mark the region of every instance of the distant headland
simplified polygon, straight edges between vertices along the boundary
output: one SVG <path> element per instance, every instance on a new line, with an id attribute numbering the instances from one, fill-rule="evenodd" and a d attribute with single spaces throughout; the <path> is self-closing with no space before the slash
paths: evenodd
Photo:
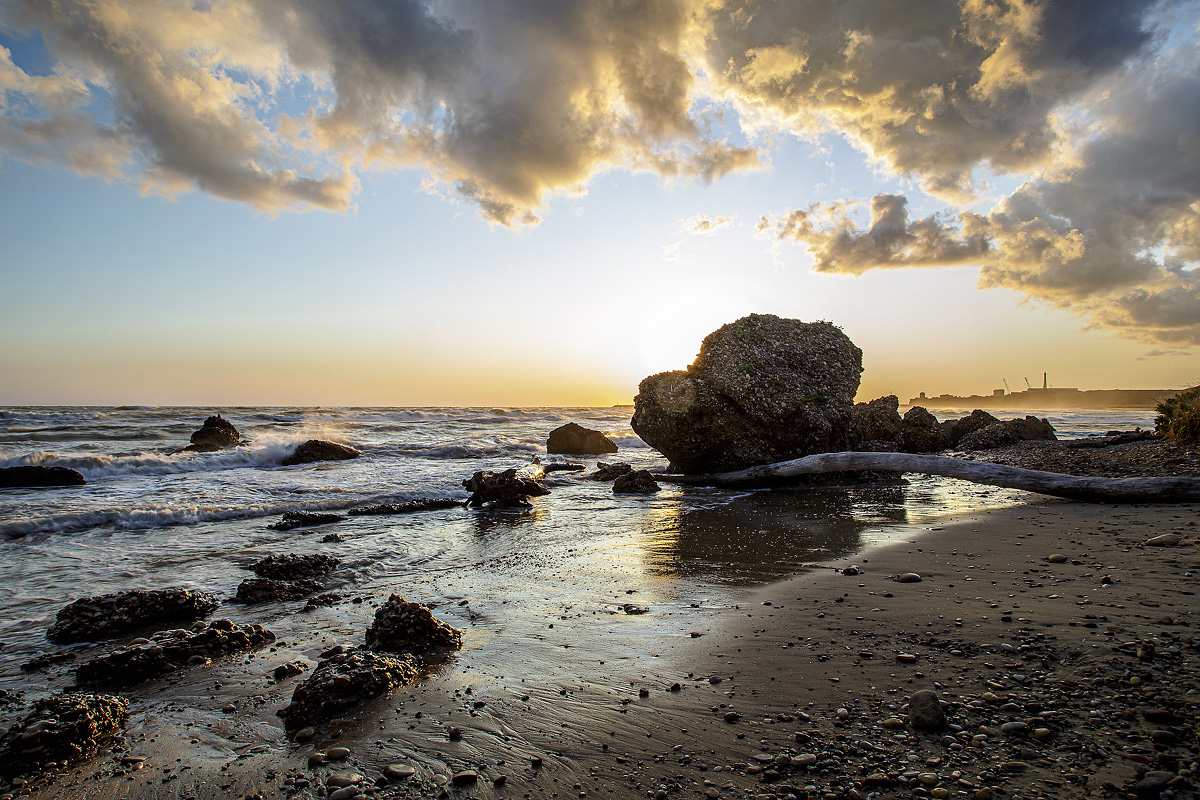
<path id="1" fill-rule="evenodd" d="M 995 389 L 991 395 L 960 396 L 947 394 L 928 396 L 923 392 L 917 397 L 910 399 L 908 404 L 927 407 L 1035 409 L 1056 408 L 1094 409 L 1107 408 L 1152 408 L 1169 397 L 1178 393 L 1179 389 L 1128 389 L 1082 390 L 1075 388 L 1053 388 L 1048 385 L 1048 375 L 1044 373 L 1042 387 L 1030 387 L 1023 391 L 1013 392 L 1003 389 Z"/>

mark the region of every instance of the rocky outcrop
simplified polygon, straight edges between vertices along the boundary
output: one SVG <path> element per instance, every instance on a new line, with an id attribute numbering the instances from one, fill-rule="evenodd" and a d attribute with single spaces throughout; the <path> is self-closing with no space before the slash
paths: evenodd
<path id="1" fill-rule="evenodd" d="M 1016 419 L 1000 422 L 996 422 L 967 434 L 956 445 L 963 450 L 983 450 L 1007 446 L 1021 441 L 1042 440 L 1057 440 L 1053 426 L 1046 420 L 1029 415 L 1022 419 Z"/>
<path id="2" fill-rule="evenodd" d="M 601 432 L 586 428 L 572 422 L 551 431 L 547 441 L 547 452 L 551 454 L 584 455 L 614 453 L 618 451 L 617 445 Z"/>
<path id="3" fill-rule="evenodd" d="M 976 409 L 969 415 L 960 419 L 947 421 L 942 423 L 943 427 L 950 436 L 951 446 L 957 447 L 963 438 L 969 434 L 995 423 L 999 422 L 998 418 L 980 409 Z"/>
<path id="4" fill-rule="evenodd" d="M 339 563 L 338 559 L 322 554 L 299 555 L 295 553 L 284 555 L 271 555 L 251 565 L 250 569 L 261 578 L 290 581 L 321 576 L 330 573 Z"/>
<path id="5" fill-rule="evenodd" d="M 285 512 L 280 522 L 274 523 L 267 527 L 273 530 L 286 531 L 304 527 L 310 527 L 332 523 L 345 520 L 345 516 L 328 513 L 318 513 L 302 511 Z"/>
<path id="6" fill-rule="evenodd" d="M 80 473 L 75 470 L 63 467 L 45 466 L 18 466 L 14 467 L 0 468 L 0 488 L 44 488 L 86 485 L 86 481 Z"/>
<path id="7" fill-rule="evenodd" d="M 187 630 L 173 630 L 160 633 L 149 639 L 137 640 L 107 655 L 98 657 L 81 665 L 76 672 L 76 681 L 82 685 L 130 685 L 155 678 L 189 666 L 207 664 L 212 659 L 261 647 L 274 641 L 275 635 L 260 625 L 239 626 L 225 618 L 208 624 L 199 620 Z"/>
<path id="8" fill-rule="evenodd" d="M 9 777 L 39 772 L 54 764 L 68 764 L 91 756 L 104 744 L 119 734 L 127 721 L 127 700 L 114 695 L 77 693 L 45 698 L 38 701 L 31 713 L 10 728 L 0 739 L 0 774 Z"/>
<path id="9" fill-rule="evenodd" d="M 385 694 L 403 684 L 412 682 L 420 675 L 421 666 L 414 656 L 398 656 L 376 653 L 363 648 L 339 653 L 321 661 L 310 677 L 297 687 L 288 706 L 278 712 L 289 731 L 316 725 L 354 707 L 365 700 Z"/>
<path id="10" fill-rule="evenodd" d="M 323 461 L 355 459 L 361 455 L 359 451 L 348 446 L 324 440 L 312 439 L 298 445 L 291 455 L 281 462 L 283 466 L 289 466 Z"/>
<path id="11" fill-rule="evenodd" d="M 659 485 L 648 470 L 635 470 L 621 475 L 614 480 L 613 489 L 614 494 L 651 494 L 659 491 Z"/>
<path id="12" fill-rule="evenodd" d="M 184 449 L 199 452 L 211 452 L 235 446 L 240 442 L 240 435 L 234 425 L 217 414 L 206 419 L 202 427 L 193 433 L 190 438 L 191 445 Z"/>
<path id="13" fill-rule="evenodd" d="M 851 410 L 861 371 L 862 352 L 836 327 L 827 322 L 808 323 L 766 315 L 751 315 L 721 328 L 706 337 L 696 360 L 687 370 L 649 376 L 640 384 L 631 425 L 642 439 L 665 455 L 676 469 L 692 473 L 714 473 L 787 460 L 814 453 L 843 451 L 848 447 Z"/>
<path id="14" fill-rule="evenodd" d="M 155 590 L 133 590 L 100 596 L 82 597 L 57 612 L 56 621 L 46 634 L 49 640 L 56 642 L 93 641 L 136 628 L 164 622 L 191 621 L 206 616 L 220 605 L 217 595 L 180 588 L 168 588 Z"/>
<path id="15" fill-rule="evenodd" d="M 528 497 L 545 496 L 549 491 L 535 480 L 519 473 L 518 469 L 509 469 L 502 472 L 475 472 L 472 477 L 463 481 L 463 487 L 472 493 L 467 502 L 470 507 L 479 507 L 487 504 L 504 507 L 529 507 Z"/>
<path id="16" fill-rule="evenodd" d="M 919 406 L 914 406 L 907 411 L 903 418 L 898 440 L 898 448 L 904 453 L 929 453 L 941 451 L 950 446 L 951 442 L 950 436 L 931 412 Z"/>
<path id="17" fill-rule="evenodd" d="M 325 588 L 321 583 L 310 579 L 288 580 L 275 580 L 264 578 L 250 578 L 243 581 L 238 587 L 236 594 L 232 600 L 239 603 L 248 604 L 285 601 L 301 599 Z"/>
<path id="18" fill-rule="evenodd" d="M 407 601 L 402 595 L 392 594 L 388 600 L 377 610 L 372 623 L 366 632 L 366 645 L 370 650 L 410 654 L 428 658 L 433 655 L 459 649 L 462 645 L 462 632 L 434 616 L 427 605 Z"/>
<path id="19" fill-rule="evenodd" d="M 885 452 L 894 450 L 899 439 L 902 425 L 902 420 L 898 412 L 898 399 L 894 394 L 863 403 L 858 403 L 853 406 L 851 414 L 849 445 L 852 450 L 861 451 Z"/>

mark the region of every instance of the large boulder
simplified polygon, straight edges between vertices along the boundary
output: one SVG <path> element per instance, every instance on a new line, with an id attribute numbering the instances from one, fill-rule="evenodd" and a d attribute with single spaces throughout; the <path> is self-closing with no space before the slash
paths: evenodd
<path id="1" fill-rule="evenodd" d="M 312 439 L 298 445 L 291 455 L 280 462 L 285 466 L 289 466 L 314 462 L 336 460 L 345 460 L 357 458 L 360 454 L 356 449 L 340 444 L 323 440 Z"/>
<path id="2" fill-rule="evenodd" d="M 551 454 L 584 455 L 614 453 L 619 451 L 617 445 L 601 432 L 589 429 L 572 422 L 557 428 L 550 432 L 547 442 L 547 452 Z"/>
<path id="3" fill-rule="evenodd" d="M 693 473 L 715 473 L 795 458 L 814 453 L 847 450 L 853 399 L 859 384 L 862 353 L 839 328 L 827 322 L 808 323 L 769 315 L 751 315 L 724 326 L 706 337 L 696 360 L 687 370 L 652 375 L 641 382 L 631 423 L 635 433 L 669 459 L 675 469 Z"/>
<path id="4" fill-rule="evenodd" d="M 894 394 L 863 403 L 857 403 L 852 407 L 850 427 L 850 447 L 855 450 L 877 452 L 894 450 L 901 432 L 902 420 L 898 412 L 898 399 Z"/>
<path id="5" fill-rule="evenodd" d="M 951 445 L 951 435 L 945 430 L 933 414 L 923 407 L 914 406 L 903 416 L 899 439 L 899 449 L 907 453 L 928 453 L 942 451 Z"/>
<path id="6" fill-rule="evenodd" d="M 234 425 L 217 414 L 207 418 L 200 429 L 194 432 L 190 438 L 191 446 L 185 449 L 203 452 L 214 451 L 231 447 L 239 443 L 241 436 Z"/>
<path id="7" fill-rule="evenodd" d="M 35 465 L 0 468 L 0 488 L 41 488 L 85 485 L 86 481 L 80 473 L 73 469 L 62 467 Z"/>
<path id="8" fill-rule="evenodd" d="M 968 434 L 958 443 L 958 447 L 964 450 L 983 450 L 1007 446 L 1021 441 L 1040 440 L 1057 440 L 1053 426 L 1046 420 L 1029 415 L 1022 419 L 1015 419 L 1002 422 L 997 422 Z"/>

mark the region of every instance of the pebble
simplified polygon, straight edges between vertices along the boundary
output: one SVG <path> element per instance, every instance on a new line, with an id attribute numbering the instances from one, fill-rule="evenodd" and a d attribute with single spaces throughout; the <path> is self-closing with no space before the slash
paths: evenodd
<path id="1" fill-rule="evenodd" d="M 383 772 L 384 776 L 393 781 L 399 781 L 406 780 L 414 776 L 416 771 L 410 764 L 390 764 L 384 767 Z"/>
<path id="2" fill-rule="evenodd" d="M 1021 733 L 1025 733 L 1029 731 L 1030 727 L 1027 722 L 1019 721 L 1013 721 L 1002 724 L 1000 727 L 1000 732 L 1008 734 Z"/>
<path id="3" fill-rule="evenodd" d="M 348 748 L 342 747 L 334 747 L 328 749 L 325 755 L 326 758 L 333 761 L 344 760 L 350 757 L 351 752 Z"/>
<path id="4" fill-rule="evenodd" d="M 354 786 L 350 786 L 338 789 L 328 795 L 327 800 L 349 800 L 352 798 L 357 797 L 360 793 L 358 788 Z"/>
<path id="5" fill-rule="evenodd" d="M 1145 546 L 1175 546 L 1181 544 L 1182 538 L 1179 534 L 1171 533 L 1156 536 L 1144 542 Z"/>
<path id="6" fill-rule="evenodd" d="M 1068 561 L 1068 556 L 1061 554 L 1052 554 L 1045 559 L 1050 563 L 1057 564 L 1064 563 Z"/>
<path id="7" fill-rule="evenodd" d="M 456 786 L 464 786 L 476 783 L 478 779 L 478 774 L 472 770 L 465 770 L 452 775 L 451 782 Z"/>
<path id="8" fill-rule="evenodd" d="M 922 581 L 922 577 L 918 574 L 913 572 L 904 573 L 897 576 L 896 581 L 900 583 L 914 583 Z"/>
<path id="9" fill-rule="evenodd" d="M 790 762 L 791 766 L 795 768 L 807 767 L 816 764 L 818 760 L 818 755 L 811 753 L 803 753 L 791 759 Z"/>
<path id="10" fill-rule="evenodd" d="M 307 762 L 309 767 L 322 766 L 326 761 L 326 753 L 316 752 L 309 755 Z"/>
<path id="11" fill-rule="evenodd" d="M 908 653 L 898 653 L 895 658 L 899 663 L 914 663 L 919 659 L 916 655 Z"/>
<path id="12" fill-rule="evenodd" d="M 293 736 L 293 740 L 297 742 L 304 743 L 310 741 L 315 738 L 316 732 L 314 727 L 309 726 L 297 730 Z"/>
<path id="13" fill-rule="evenodd" d="M 923 728 L 940 728 L 946 726 L 946 719 L 937 694 L 930 690 L 922 690 L 913 694 L 909 699 L 909 721 L 914 727 Z"/>
<path id="14" fill-rule="evenodd" d="M 328 786 L 343 787 L 355 786 L 365 780 L 364 776 L 360 774 L 352 772 L 339 772 L 331 775 L 326 782 Z"/>

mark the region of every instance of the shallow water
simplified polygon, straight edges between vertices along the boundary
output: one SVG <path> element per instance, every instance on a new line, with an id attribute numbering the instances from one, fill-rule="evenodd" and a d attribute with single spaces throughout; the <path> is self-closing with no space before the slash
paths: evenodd
<path id="1" fill-rule="evenodd" d="M 231 596 L 252 562 L 272 553 L 328 552 L 342 561 L 327 581 L 329 588 L 368 599 L 302 614 L 302 602 L 246 607 L 225 604 L 215 615 L 269 625 L 288 640 L 288 649 L 312 657 L 331 641 L 354 642 L 369 623 L 373 605 L 394 592 L 439 605 L 439 613 L 483 646 L 487 638 L 548 637 L 553 619 L 595 619 L 596 638 L 551 646 L 518 667 L 513 654 L 474 646 L 472 656 L 486 675 L 518 671 L 567 681 L 579 659 L 612 657 L 614 647 L 631 660 L 649 657 L 659 637 L 688 636 L 709 610 L 735 604 L 752 586 L 795 574 L 812 561 L 847 555 L 963 512 L 1020 503 L 1027 495 L 945 479 L 915 478 L 899 486 L 744 492 L 666 486 L 654 497 L 613 496 L 610 485 L 556 472 L 531 511 L 474 511 L 458 508 L 399 516 L 353 517 L 331 526 L 280 532 L 266 528 L 285 510 L 340 509 L 369 502 L 439 496 L 466 497 L 460 482 L 476 470 L 519 466 L 544 453 L 546 433 L 569 420 L 604 431 L 618 442 L 622 451 L 609 458 L 656 470 L 667 465 L 628 428 L 629 409 L 225 409 L 250 445 L 215 454 L 173 454 L 209 413 L 206 409 L 0 409 L 0 466 L 37 463 L 78 468 L 90 482 L 82 488 L 0 491 L 0 532 L 23 537 L 0 542 L 0 687 L 22 687 L 35 696 L 67 684 L 66 669 L 25 675 L 18 668 L 39 651 L 58 652 L 43 637 L 57 610 L 74 598 L 134 588 L 185 586 Z M 298 442 L 319 436 L 360 448 L 363 458 L 283 468 L 279 463 Z M 1152 417 L 1120 412 L 1057 413 L 1056 428 L 1077 435 L 1152 423 Z M 649 617 L 630 617 L 621 609 L 627 602 L 654 609 Z M 339 544 L 319 541 L 332 530 L 345 540 Z"/>

